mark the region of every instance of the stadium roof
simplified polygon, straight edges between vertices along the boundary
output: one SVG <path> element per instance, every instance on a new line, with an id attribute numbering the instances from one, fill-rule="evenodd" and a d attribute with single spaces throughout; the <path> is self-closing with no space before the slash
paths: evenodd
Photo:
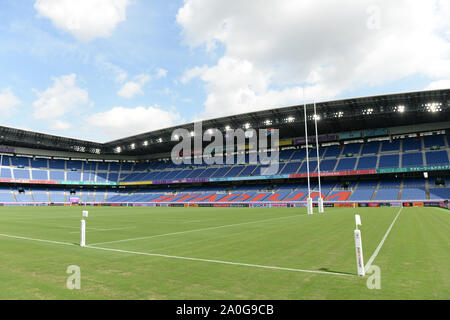
<path id="1" fill-rule="evenodd" d="M 317 113 L 320 117 L 319 126 L 319 134 L 324 134 L 366 129 L 370 129 L 448 121 L 450 120 L 450 89 L 391 94 L 322 102 L 316 103 Z M 139 155 L 164 153 L 170 151 L 175 142 L 170 141 L 173 130 L 183 128 L 192 131 L 194 127 L 193 122 L 182 125 L 149 132 L 104 143 L 100 143 L 51 135 L 6 127 L 0 127 L 0 144 L 53 150 L 100 154 L 117 154 L 119 150 L 121 155 Z M 233 129 L 248 127 L 255 129 L 272 128 L 279 128 L 281 138 L 304 137 L 304 120 L 303 105 L 277 108 L 219 118 L 202 121 L 203 129 L 215 128 L 224 131 L 227 126 Z M 308 120 L 312 120 L 313 110 L 313 104 L 309 103 L 307 107 Z"/>

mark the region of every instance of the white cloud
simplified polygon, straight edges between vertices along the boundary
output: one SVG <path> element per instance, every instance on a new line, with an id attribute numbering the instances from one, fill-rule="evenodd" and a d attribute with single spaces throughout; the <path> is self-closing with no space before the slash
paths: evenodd
<path id="1" fill-rule="evenodd" d="M 150 76 L 146 74 L 140 74 L 135 77 L 135 81 L 131 81 L 127 82 L 123 85 L 122 86 L 117 93 L 120 96 L 126 98 L 131 98 L 139 94 L 143 94 L 142 88 L 145 84 L 151 80 Z"/>
<path id="2" fill-rule="evenodd" d="M 136 95 L 139 94 L 143 94 L 143 92 L 140 84 L 136 82 L 128 82 L 124 84 L 117 93 L 120 96 L 126 98 L 131 98 Z"/>
<path id="3" fill-rule="evenodd" d="M 126 79 L 128 76 L 127 72 L 125 71 L 121 68 L 108 61 L 106 61 L 104 57 L 100 55 L 98 55 L 95 59 L 95 65 L 99 68 L 114 75 L 114 81 L 118 83 L 123 83 Z"/>
<path id="4" fill-rule="evenodd" d="M 35 8 L 39 14 L 44 17 L 49 18 L 56 27 L 73 34 L 78 39 L 82 41 L 89 41 L 98 37 L 108 37 L 116 27 L 117 24 L 126 20 L 126 9 L 130 1 L 128 0 L 79 0 L 75 1 L 71 0 L 37 0 L 34 5 Z"/>
<path id="5" fill-rule="evenodd" d="M 53 77 L 53 86 L 48 88 L 42 92 L 34 89 L 33 91 L 37 94 L 38 99 L 32 103 L 35 110 L 33 116 L 37 119 L 55 119 L 64 115 L 71 111 L 79 113 L 79 109 L 88 104 L 89 102 L 88 94 L 87 90 L 80 88 L 76 85 L 76 74 L 71 74 L 58 77 Z"/>
<path id="6" fill-rule="evenodd" d="M 162 68 L 158 68 L 156 71 L 156 78 L 163 78 L 167 76 L 168 71 Z"/>
<path id="7" fill-rule="evenodd" d="M 445 80 L 440 80 L 432 82 L 425 88 L 425 90 L 429 90 L 446 89 L 450 89 L 450 79 L 443 79 Z"/>
<path id="8" fill-rule="evenodd" d="M 71 124 L 67 122 L 60 120 L 55 120 L 50 124 L 50 128 L 54 130 L 66 130 L 70 128 L 71 128 Z"/>
<path id="9" fill-rule="evenodd" d="M 15 107 L 21 103 L 21 102 L 14 94 L 10 88 L 6 88 L 0 91 L 0 113 L 4 116 L 8 115 L 13 111 Z"/>
<path id="10" fill-rule="evenodd" d="M 385 84 L 408 76 L 419 75 L 431 78 L 448 78 L 450 74 L 450 43 L 446 37 L 450 26 L 450 20 L 444 14 L 450 11 L 448 1 L 438 0 L 427 1 L 413 0 L 390 1 L 386 0 L 347 0 L 344 6 L 341 2 L 332 0 L 314 1 L 310 0 L 300 1 L 284 0 L 264 2 L 263 7 L 259 0 L 238 1 L 231 3 L 218 0 L 186 0 L 183 7 L 178 11 L 177 22 L 181 25 L 185 43 L 192 47 L 199 47 L 214 51 L 219 42 L 225 52 L 214 67 L 198 66 L 187 71 L 181 79 L 182 84 L 196 77 L 204 81 L 207 95 L 203 117 L 222 115 L 302 102 L 301 87 L 306 86 L 306 98 L 316 100 L 332 98 L 349 90 Z"/>
<path id="11" fill-rule="evenodd" d="M 193 79 L 197 77 L 199 77 L 208 70 L 208 66 L 197 66 L 193 68 L 187 70 L 181 78 L 181 83 L 185 84 L 189 82 Z"/>
<path id="12" fill-rule="evenodd" d="M 172 110 L 164 110 L 157 106 L 153 106 L 147 107 L 139 106 L 135 108 L 128 108 L 119 106 L 111 109 L 109 111 L 97 113 L 90 116 L 87 121 L 91 125 L 103 131 L 104 134 L 110 139 L 115 139 L 164 128 L 169 127 L 181 122 L 182 120 L 179 114 Z"/>

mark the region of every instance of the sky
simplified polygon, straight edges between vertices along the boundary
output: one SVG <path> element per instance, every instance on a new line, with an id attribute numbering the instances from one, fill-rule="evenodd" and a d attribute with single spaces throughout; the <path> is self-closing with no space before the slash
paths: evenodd
<path id="1" fill-rule="evenodd" d="M 0 0 L 0 125 L 99 142 L 103 142 L 199 120 L 310 102 L 402 92 L 450 88 L 450 1 L 444 0 L 245 0 L 76 0 Z"/>

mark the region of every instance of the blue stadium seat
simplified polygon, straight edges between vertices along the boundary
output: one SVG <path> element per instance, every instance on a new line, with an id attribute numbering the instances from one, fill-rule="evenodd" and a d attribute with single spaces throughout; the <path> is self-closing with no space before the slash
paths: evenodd
<path id="1" fill-rule="evenodd" d="M 1 165 L 4 166 L 11 166 L 10 159 L 10 157 L 5 155 L 2 155 L 1 158 Z"/>
<path id="2" fill-rule="evenodd" d="M 400 151 L 400 141 L 401 140 L 397 139 L 391 142 L 387 141 L 383 141 L 382 144 L 381 148 L 381 152 L 387 152 Z"/>
<path id="3" fill-rule="evenodd" d="M 366 157 L 360 157 L 357 167 L 357 170 L 374 169 L 376 169 L 377 160 L 377 156 L 370 156 Z"/>
<path id="4" fill-rule="evenodd" d="M 341 158 L 336 168 L 336 171 L 349 171 L 354 170 L 357 158 Z"/>
<path id="5" fill-rule="evenodd" d="M 30 167 L 30 158 L 24 157 L 11 157 L 11 161 L 12 165 L 17 167 L 21 167 L 25 168 Z"/>
<path id="6" fill-rule="evenodd" d="M 445 165 L 449 164 L 449 160 L 447 151 L 443 150 L 439 151 L 432 151 L 426 152 L 426 159 L 427 165 Z"/>
<path id="7" fill-rule="evenodd" d="M 424 143 L 425 148 L 430 148 L 434 146 L 439 146 L 444 147 L 445 145 L 444 139 L 444 135 L 432 135 L 428 136 L 425 136 L 423 137 Z"/>
<path id="8" fill-rule="evenodd" d="M 393 188 L 389 189 L 378 189 L 378 190 L 375 196 L 374 200 L 380 200 L 378 201 L 387 200 L 398 200 L 398 196 L 399 190 L 398 188 Z"/>
<path id="9" fill-rule="evenodd" d="M 55 160 L 50 160 L 49 163 L 49 168 L 52 169 L 60 169 L 65 170 L 65 161 L 63 160 L 57 159 Z"/>
<path id="10" fill-rule="evenodd" d="M 48 167 L 48 161 L 47 159 L 43 159 L 37 158 L 34 160 L 30 160 L 31 166 L 32 168 L 36 168 L 39 169 L 43 168 L 47 169 Z"/>
<path id="11" fill-rule="evenodd" d="M 66 164 L 67 170 L 73 170 L 71 169 L 81 170 L 82 168 L 82 161 L 78 161 L 75 160 L 71 161 L 67 161 Z"/>
<path id="12" fill-rule="evenodd" d="M 68 171 L 66 180 L 70 181 L 74 181 L 76 182 L 81 181 L 81 172 L 77 171 Z"/>
<path id="13" fill-rule="evenodd" d="M 378 154 L 380 143 L 379 141 L 371 141 L 373 142 L 369 142 L 363 145 L 363 147 L 361 151 L 361 155 L 374 154 Z"/>
<path id="14" fill-rule="evenodd" d="M 366 188 L 368 189 L 358 189 L 354 190 L 353 194 L 351 195 L 349 200 L 362 201 L 367 201 L 371 200 L 372 196 L 374 192 L 374 189 L 370 189 Z"/>
<path id="15" fill-rule="evenodd" d="M 13 169 L 13 174 L 15 179 L 30 179 L 30 171 L 27 169 Z"/>
<path id="16" fill-rule="evenodd" d="M 341 148 L 339 146 L 335 145 L 331 146 L 328 146 L 325 153 L 324 157 L 327 158 L 333 157 L 337 157 L 339 156 L 341 152 Z"/>
<path id="17" fill-rule="evenodd" d="M 35 180 L 48 180 L 48 171 L 44 170 L 32 170 L 32 179 Z"/>
<path id="18" fill-rule="evenodd" d="M 404 187 L 407 186 L 425 186 L 425 180 L 422 178 L 404 178 L 403 183 Z"/>
<path id="19" fill-rule="evenodd" d="M 324 172 L 334 171 L 335 165 L 336 167 L 337 159 L 325 159 L 327 160 L 322 160 L 320 163 L 320 170 Z"/>
<path id="20" fill-rule="evenodd" d="M 281 174 L 295 174 L 298 170 L 301 164 L 301 162 L 299 161 L 295 162 L 291 162 L 286 164 L 281 171 Z"/>
<path id="21" fill-rule="evenodd" d="M 357 186 L 359 188 L 357 189 L 366 188 L 371 188 L 373 189 L 378 185 L 379 181 L 374 179 L 370 179 L 368 180 L 360 180 Z"/>
<path id="22" fill-rule="evenodd" d="M 403 188 L 402 193 L 401 199 L 404 200 L 426 200 L 426 193 L 424 188 Z"/>
<path id="23" fill-rule="evenodd" d="M 422 149 L 422 146 L 420 138 L 405 138 L 407 139 L 403 139 L 402 146 L 403 146 L 403 150 L 404 152 L 411 151 L 418 151 Z"/>
<path id="24" fill-rule="evenodd" d="M 12 177 L 11 169 L 9 168 L 1 168 L 0 174 L 0 178 L 5 179 L 11 179 Z"/>
<path id="25" fill-rule="evenodd" d="M 381 179 L 380 181 L 379 188 L 396 188 L 400 186 L 402 180 L 398 179 L 390 178 L 392 179 Z"/>
<path id="26" fill-rule="evenodd" d="M 431 188 L 429 189 L 430 195 L 430 200 L 450 200 L 450 188 L 446 187 L 444 188 Z"/>
<path id="27" fill-rule="evenodd" d="M 343 155 L 348 154 L 353 154 L 358 155 L 361 147 L 361 143 L 352 143 L 344 145 L 343 154 Z"/>
<path id="28" fill-rule="evenodd" d="M 314 172 L 317 166 L 317 161 L 309 161 L 309 171 L 310 173 Z M 305 161 L 304 160 L 298 172 L 299 173 L 307 173 L 307 162 Z"/>
<path id="29" fill-rule="evenodd" d="M 418 152 L 420 153 L 406 153 L 402 155 L 402 167 L 422 166 L 423 164 L 423 158 L 422 153 Z"/>
<path id="30" fill-rule="evenodd" d="M 50 173 L 50 180 L 65 180 L 65 172 L 63 171 L 52 171 L 48 172 Z"/>
<path id="31" fill-rule="evenodd" d="M 379 164 L 379 168 L 398 168 L 399 166 L 399 155 L 397 154 L 393 155 L 384 155 L 380 156 Z"/>

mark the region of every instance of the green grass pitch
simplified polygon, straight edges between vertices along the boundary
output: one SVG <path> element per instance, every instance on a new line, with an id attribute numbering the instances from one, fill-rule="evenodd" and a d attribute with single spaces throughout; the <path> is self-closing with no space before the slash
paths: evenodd
<path id="1" fill-rule="evenodd" d="M 0 207 L 0 299 L 450 299 L 450 211 L 434 208 L 399 208 L 325 208 L 325 214 L 305 215 L 306 208 L 190 208 L 108 207 Z M 357 277 L 353 234 L 355 213 L 360 214 L 365 264 L 371 258 L 397 215 L 399 215 L 372 264 L 381 269 L 381 289 L 368 289 L 366 282 L 369 276 Z M 71 265 L 78 265 L 81 271 L 81 290 L 66 289 L 67 268 Z M 79 247 L 81 212 L 84 208 L 90 211 L 87 220 L 87 247 Z"/>

